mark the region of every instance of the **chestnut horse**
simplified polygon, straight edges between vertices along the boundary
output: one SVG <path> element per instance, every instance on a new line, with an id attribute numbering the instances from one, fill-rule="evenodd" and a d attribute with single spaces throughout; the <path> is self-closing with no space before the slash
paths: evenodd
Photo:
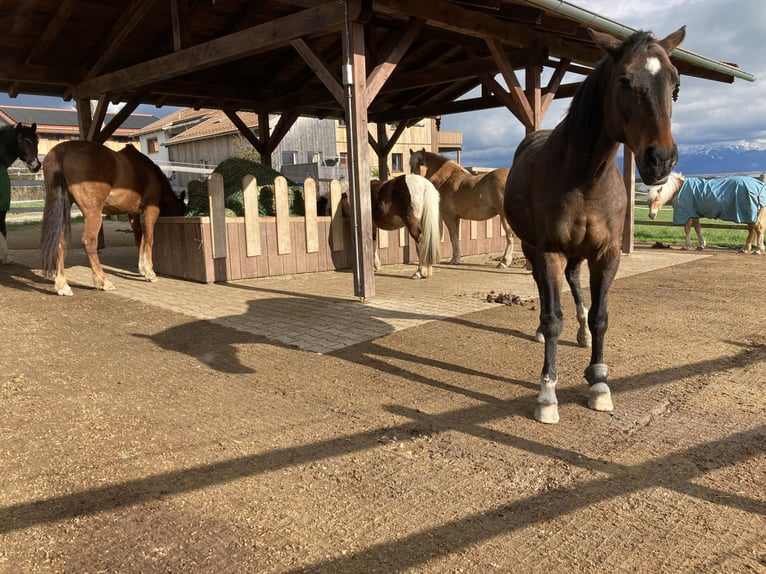
<path id="1" fill-rule="evenodd" d="M 71 201 L 77 204 L 84 217 L 82 240 L 92 271 L 94 287 L 103 290 L 114 290 L 114 285 L 105 276 L 97 254 L 98 235 L 102 224 L 102 214 L 112 215 L 127 214 L 131 225 L 139 252 L 139 272 L 148 281 L 157 281 L 153 268 L 152 255 L 154 226 L 159 216 L 183 216 L 185 209 L 183 198 L 176 195 L 162 171 L 144 155 L 131 146 L 116 152 L 100 144 L 88 141 L 68 141 L 59 144 L 49 151 L 43 162 L 46 195 L 41 234 L 42 268 L 47 277 L 54 277 L 56 290 L 59 295 L 73 295 L 64 275 L 64 261 L 70 230 Z M 143 229 L 141 222 L 142 213 L 145 219 Z"/>
<path id="2" fill-rule="evenodd" d="M 610 412 L 613 408 L 603 355 L 608 320 L 607 309 L 608 292 L 619 267 L 627 194 L 616 161 L 619 145 L 624 142 L 635 154 L 638 171 L 646 185 L 657 185 L 665 182 L 677 162 L 678 154 L 671 130 L 671 110 L 679 85 L 679 74 L 668 57 L 685 37 L 685 26 L 661 40 L 646 32 L 636 32 L 622 42 L 608 34 L 589 30 L 591 37 L 606 56 L 580 86 L 564 119 L 552 130 L 533 132 L 522 141 L 516 150 L 505 193 L 505 212 L 532 268 L 540 299 L 540 322 L 536 337 L 544 339 L 545 353 L 534 419 L 546 423 L 557 423 L 559 418 L 555 386 L 557 382 L 557 346 L 563 323 L 560 296 L 563 278 L 569 283 L 576 305 L 579 328 L 577 339 L 581 346 L 592 346 L 590 362 L 584 376 L 590 387 L 589 408 Z M 580 282 L 580 270 L 583 260 L 588 260 L 590 274 L 591 310 L 586 309 Z"/>
<path id="3" fill-rule="evenodd" d="M 745 176 L 726 177 L 713 179 L 687 178 L 674 171 L 664 185 L 648 188 L 647 199 L 650 219 L 655 219 L 662 206 L 666 204 L 672 204 L 674 209 L 673 220 L 674 225 L 684 225 L 685 241 L 684 249 L 691 249 L 690 230 L 694 227 L 698 241 L 698 250 L 704 249 L 706 245 L 699 223 L 699 218 L 719 219 L 747 225 L 748 233 L 745 244 L 740 252 L 747 253 L 752 252 L 759 255 L 764 252 L 764 240 L 763 235 L 766 228 L 766 184 L 753 177 Z"/>
<path id="4" fill-rule="evenodd" d="M 460 219 L 486 220 L 498 215 L 506 236 L 506 247 L 498 267 L 505 268 L 511 266 L 513 251 L 513 233 L 503 210 L 504 191 L 509 169 L 499 168 L 485 174 L 474 175 L 454 161 L 434 153 L 428 152 L 424 148 L 417 151 L 410 150 L 410 169 L 413 174 L 425 175 L 439 191 L 441 198 L 441 215 L 448 229 L 453 252 L 450 263 L 459 264 L 461 256 L 459 238 Z"/>
<path id="5" fill-rule="evenodd" d="M 440 260 L 439 206 L 439 194 L 435 187 L 424 177 L 407 174 L 385 181 L 372 180 L 370 184 L 371 190 L 371 211 L 374 226 L 373 230 L 374 270 L 378 270 L 380 266 L 377 244 L 377 228 L 385 230 L 394 230 L 406 227 L 410 235 L 417 242 L 419 262 L 417 271 L 412 275 L 412 279 L 429 278 L 433 272 L 433 264 Z M 350 213 L 348 194 L 344 193 L 341 200 L 341 210 L 344 217 L 348 218 Z"/>

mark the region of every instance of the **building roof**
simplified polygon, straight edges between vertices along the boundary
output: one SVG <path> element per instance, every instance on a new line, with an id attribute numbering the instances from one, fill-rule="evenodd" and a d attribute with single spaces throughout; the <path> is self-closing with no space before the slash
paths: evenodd
<path id="1" fill-rule="evenodd" d="M 211 138 L 230 134 L 239 133 L 238 129 L 223 111 L 213 111 L 204 121 L 173 137 L 166 141 L 165 145 L 174 145 L 191 141 Z M 238 115 L 245 125 L 252 130 L 258 127 L 258 115 L 250 112 L 239 112 Z"/>
<path id="2" fill-rule="evenodd" d="M 147 125 L 138 131 L 135 135 L 142 135 L 164 130 L 170 132 L 180 129 L 184 129 L 187 125 L 202 121 L 207 117 L 217 112 L 217 110 L 211 109 L 202 109 L 182 108 L 163 117 Z"/>
<path id="3" fill-rule="evenodd" d="M 46 108 L 36 107 L 11 106 L 0 106 L 0 121 L 9 124 L 23 123 L 28 124 L 37 123 L 39 132 L 54 132 L 58 131 L 79 132 L 78 113 L 73 109 Z M 133 114 L 126 119 L 114 135 L 132 135 L 139 129 L 157 120 L 156 116 L 147 114 Z M 105 122 L 110 121 L 115 114 L 107 112 Z"/>
<path id="4" fill-rule="evenodd" d="M 56 96 L 68 99 L 108 98 L 114 101 L 327 117 L 342 117 L 344 110 L 343 70 L 348 70 L 343 49 L 344 30 L 363 31 L 366 48 L 367 90 L 375 95 L 367 108 L 370 122 L 391 122 L 503 106 L 505 102 L 485 88 L 483 96 L 466 100 L 464 96 L 502 70 L 541 65 L 548 71 L 562 69 L 581 80 L 603 56 L 586 29 L 592 28 L 625 38 L 633 29 L 562 0 L 430 0 L 424 3 L 395 0 L 274 0 L 262 3 L 244 0 L 178 2 L 87 0 L 77 2 L 54 0 L 27 0 L 3 6 L 4 19 L 15 24 L 4 29 L 0 41 L 0 91 Z M 681 74 L 719 81 L 754 80 L 754 76 L 735 66 L 677 48 L 672 57 Z M 571 97 L 577 84 L 572 83 L 551 89 L 555 97 Z M 665 34 L 679 26 L 664 22 L 658 33 Z"/>

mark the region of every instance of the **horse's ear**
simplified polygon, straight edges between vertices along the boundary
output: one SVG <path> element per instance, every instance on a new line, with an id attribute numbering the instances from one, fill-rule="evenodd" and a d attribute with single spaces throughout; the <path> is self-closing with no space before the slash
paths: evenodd
<path id="1" fill-rule="evenodd" d="M 612 55 L 619 49 L 622 44 L 622 41 L 607 33 L 601 32 L 588 28 L 587 30 L 593 40 L 600 49 L 608 54 Z"/>
<path id="2" fill-rule="evenodd" d="M 686 26 L 684 25 L 676 31 L 659 41 L 659 43 L 665 50 L 669 56 L 675 48 L 684 40 L 685 36 L 685 32 Z"/>
<path id="3" fill-rule="evenodd" d="M 36 122 L 31 125 L 31 130 L 34 132 L 36 132 Z"/>

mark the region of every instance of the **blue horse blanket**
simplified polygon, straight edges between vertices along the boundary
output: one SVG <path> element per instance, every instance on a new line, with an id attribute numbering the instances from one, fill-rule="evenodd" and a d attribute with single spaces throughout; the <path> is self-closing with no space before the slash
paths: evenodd
<path id="1" fill-rule="evenodd" d="M 745 176 L 737 176 L 714 179 L 686 178 L 673 201 L 673 225 L 683 225 L 691 218 L 707 218 L 747 224 L 756 222 L 759 208 L 766 205 L 766 185 L 753 177 Z"/>

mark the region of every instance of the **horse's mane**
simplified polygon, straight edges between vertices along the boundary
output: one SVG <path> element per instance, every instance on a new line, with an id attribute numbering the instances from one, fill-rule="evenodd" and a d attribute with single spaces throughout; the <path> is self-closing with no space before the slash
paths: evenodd
<path id="1" fill-rule="evenodd" d="M 174 192 L 166 175 L 162 171 L 159 166 L 144 154 L 135 148 L 132 144 L 127 144 L 119 153 L 124 153 L 131 156 L 143 164 L 147 168 L 152 170 L 159 181 L 162 188 L 162 192 L 165 196 L 169 194 L 176 198 L 175 192 Z"/>
<path id="2" fill-rule="evenodd" d="M 17 150 L 16 129 L 16 125 L 10 124 L 0 127 L 0 163 L 7 168 L 14 162 L 17 157 L 12 154 Z M 10 148 L 14 151 L 12 152 L 6 151 Z"/>
<path id="3" fill-rule="evenodd" d="M 455 161 L 451 159 L 436 153 L 423 150 L 423 153 L 427 156 L 437 159 L 440 163 L 440 165 L 451 164 L 458 170 L 462 171 L 466 173 L 470 173 L 467 169 L 462 166 Z"/>
<path id="4" fill-rule="evenodd" d="M 627 38 L 623 42 L 613 53 L 607 55 L 601 60 L 593 71 L 583 82 L 575 93 L 566 116 L 564 124 L 575 140 L 586 141 L 594 141 L 594 136 L 600 132 L 603 122 L 603 115 L 593 113 L 593 109 L 601 109 L 601 105 L 596 106 L 593 104 L 603 99 L 606 81 L 611 75 L 614 62 L 622 59 L 626 54 L 644 49 L 656 40 L 653 34 L 647 31 L 637 31 Z"/>

